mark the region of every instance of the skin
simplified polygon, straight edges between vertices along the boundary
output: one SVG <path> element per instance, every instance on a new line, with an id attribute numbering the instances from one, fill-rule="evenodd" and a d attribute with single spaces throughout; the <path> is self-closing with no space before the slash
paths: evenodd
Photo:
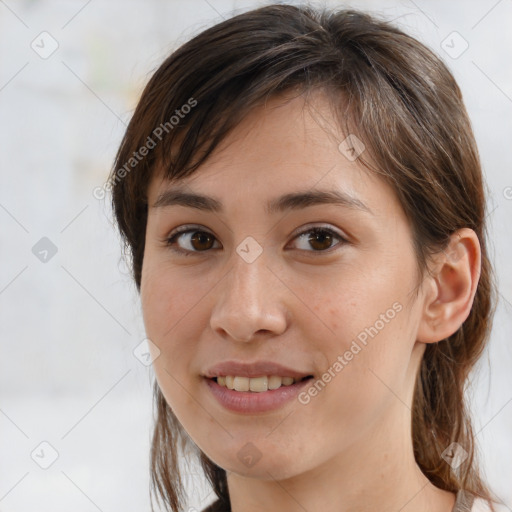
<path id="1" fill-rule="evenodd" d="M 146 333 L 160 351 L 152 348 L 156 378 L 166 400 L 191 438 L 210 459 L 227 471 L 232 511 L 312 511 L 451 512 L 456 496 L 433 486 L 415 464 L 411 436 L 411 409 L 414 381 L 427 342 L 432 344 L 454 333 L 469 315 L 479 277 L 480 247 L 474 231 L 465 228 L 453 235 L 451 245 L 432 262 L 432 273 L 419 280 L 409 223 L 392 189 L 377 177 L 366 172 L 358 160 L 349 161 L 337 146 L 346 137 L 332 128 L 337 125 L 323 95 L 314 94 L 306 108 L 302 97 L 275 97 L 253 110 L 195 174 L 179 182 L 193 192 L 214 196 L 224 203 L 225 213 L 205 212 L 179 205 L 152 208 L 159 193 L 175 185 L 155 174 L 148 189 L 149 208 L 141 286 L 141 299 Z M 227 360 L 272 360 L 319 377 L 345 352 L 359 333 L 374 324 L 396 302 L 403 307 L 306 406 L 295 399 L 277 411 L 244 416 L 224 409 L 205 387 L 202 375 L 212 364 Z M 269 215 L 262 208 L 267 200 L 292 191 L 319 188 L 347 191 L 365 203 L 374 214 L 337 205 L 325 204 Z M 164 242 L 174 229 L 187 223 L 213 236 L 200 243 L 183 234 L 174 246 L 191 251 L 188 257 L 173 252 Z M 295 235 L 316 225 L 329 228 L 347 239 L 312 243 Z M 235 250 L 248 235 L 256 239 L 264 252 L 249 264 Z M 248 442 L 262 457 L 249 468 L 237 455 Z"/>

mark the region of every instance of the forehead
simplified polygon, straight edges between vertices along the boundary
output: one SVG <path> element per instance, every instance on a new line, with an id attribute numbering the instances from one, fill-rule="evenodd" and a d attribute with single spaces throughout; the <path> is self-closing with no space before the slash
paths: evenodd
<path id="1" fill-rule="evenodd" d="M 346 152 L 346 136 L 339 129 L 329 103 L 323 95 L 311 95 L 306 103 L 303 96 L 282 95 L 268 100 L 265 104 L 252 109 L 236 128 L 225 137 L 206 161 L 191 175 L 186 178 L 172 181 L 164 178 L 161 169 L 155 173 L 148 190 L 148 201 L 151 208 L 165 191 L 174 189 L 214 197 L 224 204 L 216 206 L 219 211 L 226 202 L 264 202 L 267 213 L 272 213 L 272 209 L 279 209 L 278 199 L 287 194 L 310 191 L 310 199 L 303 197 L 303 206 L 309 200 L 314 200 L 311 195 L 317 192 L 317 200 L 321 191 L 338 193 L 341 202 L 344 196 L 346 205 L 377 212 L 383 207 L 388 208 L 397 202 L 393 190 L 379 178 Z"/>

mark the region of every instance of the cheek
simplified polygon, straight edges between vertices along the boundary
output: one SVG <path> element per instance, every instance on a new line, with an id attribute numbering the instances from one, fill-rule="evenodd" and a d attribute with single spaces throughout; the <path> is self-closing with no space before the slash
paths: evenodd
<path id="1" fill-rule="evenodd" d="M 159 348 L 159 356 L 153 361 L 153 366 L 157 379 L 165 395 L 168 390 L 171 394 L 177 387 L 175 379 L 183 383 L 194 354 L 194 348 L 193 339 L 197 339 L 195 330 L 197 314 L 193 306 L 199 302 L 192 288 L 174 273 L 151 269 L 149 265 L 144 269 L 141 281 L 141 303 L 146 336 Z M 182 293 L 183 288 L 187 290 L 186 294 Z"/>
<path id="2" fill-rule="evenodd" d="M 142 311 L 147 334 L 154 337 L 157 344 L 161 344 L 172 337 L 172 333 L 180 323 L 189 321 L 187 317 L 193 313 L 193 306 L 197 302 L 194 284 L 176 272 L 148 262 L 143 269 L 141 281 L 141 299 Z"/>
<path id="3" fill-rule="evenodd" d="M 366 272 L 348 271 L 339 278 L 339 283 L 331 282 L 329 294 L 321 296 L 319 292 L 309 291 L 311 309 L 323 322 L 311 322 L 309 329 L 309 337 L 316 340 L 317 347 L 323 352 L 324 361 L 321 367 L 331 375 L 324 374 L 323 380 L 330 380 L 326 387 L 332 387 L 333 393 L 329 393 L 329 399 L 333 401 L 332 405 L 343 403 L 343 408 L 332 408 L 333 414 L 343 414 L 347 411 L 361 409 L 365 404 L 371 409 L 374 403 L 376 408 L 379 401 L 392 397 L 391 389 L 401 396 L 414 343 L 414 337 L 406 303 L 410 291 L 406 284 L 407 279 L 396 270 L 380 265 L 375 265 Z M 326 332 L 325 338 L 319 337 L 319 332 Z M 330 330 L 323 328 L 321 324 L 329 326 Z"/>
<path id="4" fill-rule="evenodd" d="M 190 377 L 187 373 L 194 355 L 193 344 L 187 341 L 195 334 L 189 330 L 194 328 L 190 320 L 193 316 L 193 310 L 184 298 L 182 294 L 177 292 L 181 286 L 178 280 L 161 271 L 156 272 L 148 267 L 143 273 L 141 281 L 141 303 L 145 329 L 147 337 L 158 347 L 157 357 L 153 361 L 152 366 L 160 389 L 171 409 L 179 415 L 195 409 L 190 392 L 191 383 L 187 381 Z"/>

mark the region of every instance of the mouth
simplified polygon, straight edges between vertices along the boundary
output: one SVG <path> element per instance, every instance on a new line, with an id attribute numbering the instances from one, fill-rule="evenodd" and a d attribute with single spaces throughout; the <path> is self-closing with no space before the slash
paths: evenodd
<path id="1" fill-rule="evenodd" d="M 313 375 L 308 375 L 301 378 L 296 378 L 285 376 L 270 375 L 265 377 L 265 375 L 251 378 L 242 376 L 236 376 L 229 375 L 225 376 L 219 376 L 208 378 L 220 386 L 233 391 L 260 393 L 276 390 L 282 387 L 286 387 L 312 379 L 313 379 Z"/>
<path id="2" fill-rule="evenodd" d="M 216 364 L 204 371 L 203 375 L 206 388 L 223 407 L 233 412 L 248 414 L 273 411 L 292 403 L 294 398 L 306 387 L 310 385 L 308 381 L 314 379 L 314 373 L 310 369 L 283 365 L 276 361 L 259 359 L 254 361 L 228 360 Z"/>
<path id="3" fill-rule="evenodd" d="M 314 377 L 310 375 L 295 378 L 275 376 L 262 376 L 251 378 L 240 376 L 228 376 L 204 377 L 205 389 L 226 410 L 242 415 L 249 415 L 277 411 L 286 405 L 293 404 L 300 392 L 306 388 Z"/>

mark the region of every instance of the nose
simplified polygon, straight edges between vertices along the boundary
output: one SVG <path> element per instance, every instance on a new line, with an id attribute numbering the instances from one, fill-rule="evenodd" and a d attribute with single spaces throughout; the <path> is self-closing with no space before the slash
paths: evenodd
<path id="1" fill-rule="evenodd" d="M 287 328 L 287 313 L 285 301 L 286 286 L 275 276 L 275 271 L 268 267 L 266 259 L 263 252 L 256 260 L 249 263 L 237 254 L 233 255 L 233 263 L 230 269 L 218 285 L 215 304 L 212 311 L 210 323 L 212 329 L 223 337 L 227 337 L 240 342 L 247 342 L 252 340 L 260 334 L 268 336 L 282 334 Z"/>

